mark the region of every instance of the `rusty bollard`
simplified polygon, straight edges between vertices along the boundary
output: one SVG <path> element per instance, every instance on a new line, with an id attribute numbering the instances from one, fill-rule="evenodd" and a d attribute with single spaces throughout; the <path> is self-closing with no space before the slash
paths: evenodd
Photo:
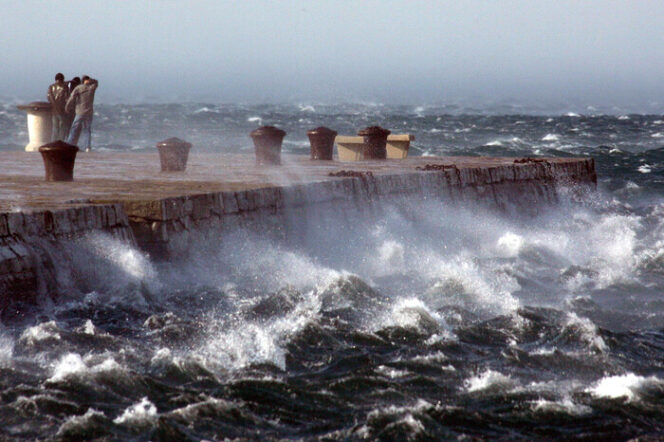
<path id="1" fill-rule="evenodd" d="M 270 164 L 279 165 L 281 164 L 281 154 L 282 142 L 286 132 L 273 126 L 262 126 L 251 132 L 250 135 L 253 141 L 255 149 L 256 161 L 258 165 Z"/>
<path id="2" fill-rule="evenodd" d="M 390 131 L 379 126 L 371 126 L 359 131 L 358 135 L 364 137 L 364 159 L 386 159 L 387 155 L 386 147 L 387 137 L 391 132 Z"/>
<path id="3" fill-rule="evenodd" d="M 187 163 L 189 151 L 192 146 L 192 144 L 175 137 L 156 143 L 159 153 L 162 172 L 184 171 Z"/>
<path id="4" fill-rule="evenodd" d="M 333 152 L 334 142 L 337 132 L 326 127 L 318 127 L 318 128 L 308 131 L 307 134 L 310 141 L 311 149 L 311 160 L 333 160 Z"/>
<path id="5" fill-rule="evenodd" d="M 57 181 L 73 181 L 73 172 L 76 156 L 79 149 L 77 146 L 69 144 L 63 141 L 59 140 L 43 145 L 38 149 L 42 156 L 45 168 L 45 180 L 50 182 Z"/>

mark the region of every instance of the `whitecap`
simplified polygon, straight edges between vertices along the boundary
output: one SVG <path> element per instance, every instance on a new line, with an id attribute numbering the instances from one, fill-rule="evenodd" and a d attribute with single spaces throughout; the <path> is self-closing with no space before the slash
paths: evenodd
<path id="1" fill-rule="evenodd" d="M 116 424 L 130 426 L 150 426 L 156 423 L 158 418 L 157 409 L 153 403 L 149 401 L 147 397 L 143 397 L 140 402 L 133 405 L 124 410 L 123 414 L 112 421 Z"/>
<path id="2" fill-rule="evenodd" d="M 420 300 L 416 298 L 400 299 L 391 310 L 389 318 L 379 321 L 381 326 L 390 325 L 394 325 L 403 328 L 413 328 L 423 333 L 431 334 L 439 330 L 442 324 L 445 329 L 444 321 L 435 312 L 431 312 L 425 304 Z"/>
<path id="3" fill-rule="evenodd" d="M 662 132 L 657 132 L 653 134 L 651 134 L 652 139 L 653 138 L 664 138 L 664 133 Z"/>
<path id="4" fill-rule="evenodd" d="M 69 418 L 61 425 L 56 434 L 56 439 L 69 440 L 75 440 L 82 439 L 81 435 L 85 434 L 94 433 L 95 429 L 106 426 L 108 421 L 104 413 L 90 407 L 85 414 L 81 416 L 73 416 Z"/>
<path id="5" fill-rule="evenodd" d="M 55 367 L 52 376 L 47 380 L 50 382 L 59 382 L 71 377 L 81 377 L 89 374 L 93 374 L 114 372 L 123 369 L 113 358 L 108 358 L 99 364 L 89 367 L 80 355 L 76 353 L 69 353 L 61 358 Z"/>
<path id="6" fill-rule="evenodd" d="M 61 358 L 54 370 L 54 372 L 49 381 L 54 382 L 62 381 L 70 376 L 82 373 L 87 371 L 87 366 L 80 355 L 75 353 L 70 353 Z"/>
<path id="7" fill-rule="evenodd" d="M 515 384 L 511 377 L 490 369 L 488 369 L 481 374 L 473 376 L 464 381 L 464 386 L 468 392 L 473 392 L 498 389 L 499 390 L 508 388 L 512 388 Z"/>
<path id="8" fill-rule="evenodd" d="M 645 164 L 643 165 L 642 165 L 637 169 L 640 173 L 647 174 L 652 172 L 652 166 L 648 165 L 649 164 Z"/>
<path id="9" fill-rule="evenodd" d="M 300 112 L 316 112 L 315 108 L 311 105 L 299 105 L 299 108 Z"/>
<path id="10" fill-rule="evenodd" d="M 630 120 L 630 117 L 626 115 L 622 115 L 618 117 L 618 120 Z"/>
<path id="11" fill-rule="evenodd" d="M 559 136 L 555 134 L 546 134 L 542 139 L 542 141 L 559 141 Z"/>
<path id="12" fill-rule="evenodd" d="M 406 370 L 400 370 L 390 367 L 383 365 L 381 365 L 376 368 L 375 372 L 381 375 L 392 379 L 401 378 L 406 376 L 410 373 Z"/>
<path id="13" fill-rule="evenodd" d="M 23 344 L 31 346 L 43 341 L 52 340 L 61 340 L 60 330 L 54 321 L 49 321 L 26 329 L 21 335 L 20 340 Z"/>
<path id="14" fill-rule="evenodd" d="M 367 418 L 368 423 L 380 421 L 386 416 L 396 419 L 389 419 L 393 422 L 388 426 L 402 425 L 408 428 L 412 432 L 407 439 L 416 439 L 418 434 L 424 432 L 425 428 L 423 424 L 412 413 L 420 414 L 437 407 L 422 399 L 418 399 L 414 405 L 410 406 L 392 406 L 376 409 L 368 413 Z M 365 438 L 371 438 L 370 429 L 364 426 L 359 429 L 358 434 Z"/>
<path id="15" fill-rule="evenodd" d="M 79 331 L 85 334 L 91 335 L 95 335 L 97 331 L 96 327 L 94 325 L 90 319 L 88 319 L 84 324 L 78 331 Z"/>
<path id="16" fill-rule="evenodd" d="M 515 234 L 511 232 L 507 232 L 498 239 L 497 244 L 497 248 L 500 254 L 505 257 L 513 257 L 517 256 L 519 252 L 522 248 L 525 242 L 524 238 L 522 236 Z"/>
<path id="17" fill-rule="evenodd" d="M 579 332 L 579 338 L 591 347 L 603 352 L 605 352 L 608 348 L 602 337 L 599 334 L 597 326 L 589 319 L 584 317 L 579 317 L 575 312 L 567 312 L 567 322 L 564 328 L 575 330 Z"/>
<path id="18" fill-rule="evenodd" d="M 486 146 L 502 146 L 503 144 L 502 142 L 498 140 L 494 140 L 494 141 L 489 142 L 484 145 Z"/>
<path id="19" fill-rule="evenodd" d="M 253 123 L 257 123 L 259 126 L 262 125 L 262 118 L 259 116 L 252 116 L 247 119 L 247 121 Z"/>
<path id="20" fill-rule="evenodd" d="M 577 113 L 571 112 L 569 112 L 565 114 L 568 117 L 572 117 L 576 118 L 581 116 Z"/>
<path id="21" fill-rule="evenodd" d="M 570 397 L 564 397 L 562 400 L 552 401 L 541 399 L 532 403 L 533 410 L 537 412 L 549 412 L 562 413 L 574 416 L 581 416 L 589 414 L 592 412 L 592 408 L 585 405 L 574 403 Z"/>
<path id="22" fill-rule="evenodd" d="M 201 402 L 190 404 L 184 407 L 175 409 L 169 412 L 168 414 L 178 416 L 190 422 L 196 421 L 200 415 L 204 415 L 208 416 L 211 410 L 223 412 L 237 407 L 232 403 L 224 400 L 214 398 L 210 398 Z"/>
<path id="23" fill-rule="evenodd" d="M 637 375 L 633 373 L 629 373 L 622 375 L 604 377 L 591 387 L 585 390 L 597 398 L 604 398 L 615 399 L 624 397 L 628 401 L 632 401 L 638 398 L 640 392 L 644 389 L 650 387 L 656 387 L 660 388 L 664 385 L 661 380 L 655 376 L 645 377 Z"/>
<path id="24" fill-rule="evenodd" d="M 206 107 L 202 107 L 194 111 L 194 114 L 205 113 L 219 113 L 219 111 L 217 110 Z M 128 117 L 131 118 L 131 117 L 132 116 Z"/>

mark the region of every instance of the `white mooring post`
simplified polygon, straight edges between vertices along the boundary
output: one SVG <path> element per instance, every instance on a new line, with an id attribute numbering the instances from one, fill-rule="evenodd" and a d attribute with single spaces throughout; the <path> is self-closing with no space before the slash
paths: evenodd
<path id="1" fill-rule="evenodd" d="M 25 105 L 18 105 L 17 108 L 27 112 L 27 121 L 29 137 L 29 143 L 25 146 L 25 151 L 38 151 L 39 147 L 50 142 L 52 134 L 52 122 L 51 105 L 47 102 L 40 102 L 36 101 Z"/>

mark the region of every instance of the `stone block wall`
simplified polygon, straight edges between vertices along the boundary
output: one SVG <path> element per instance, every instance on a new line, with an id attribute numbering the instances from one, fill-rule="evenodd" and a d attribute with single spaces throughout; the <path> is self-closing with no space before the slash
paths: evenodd
<path id="1" fill-rule="evenodd" d="M 148 200 L 126 200 L 120 203 L 81 205 L 52 210 L 0 213 L 0 309 L 4 309 L 9 299 L 32 299 L 40 294 L 50 292 L 48 270 L 54 268 L 51 257 L 39 245 L 75 238 L 89 232 L 103 231 L 121 240 L 136 245 L 157 260 L 185 253 L 190 245 L 191 234 L 216 229 L 256 226 L 263 231 L 279 232 L 286 216 L 306 212 L 307 208 L 316 205 L 339 206 L 346 210 L 364 210 L 376 201 L 405 196 L 423 199 L 431 198 L 456 202 L 471 201 L 505 210 L 519 206 L 519 212 L 536 211 L 543 205 L 557 202 L 557 186 L 579 183 L 595 184 L 596 178 L 593 159 L 571 159 L 547 162 L 539 160 L 482 167 L 434 166 L 433 170 L 412 170 L 402 173 L 388 174 L 354 173 L 349 177 L 329 177 L 309 183 L 235 191 L 215 192 Z"/>
<path id="2" fill-rule="evenodd" d="M 187 246 L 189 232 L 232 224 L 242 223 L 241 219 L 273 217 L 284 211 L 321 204 L 331 204 L 341 201 L 351 201 L 359 207 L 377 200 L 406 195 L 427 198 L 476 201 L 503 209 L 514 206 L 534 212 L 540 205 L 558 202 L 556 186 L 577 183 L 596 183 L 596 178 L 593 159 L 576 159 L 566 162 L 536 162 L 484 167 L 462 168 L 452 167 L 440 170 L 374 176 L 370 174 L 354 177 L 332 178 L 316 182 L 279 187 L 269 187 L 231 192 L 208 193 L 156 200 L 125 202 L 124 207 L 139 246 L 157 259 L 164 258 L 177 254 Z"/>
<path id="3" fill-rule="evenodd" d="M 121 204 L 70 207 L 52 210 L 0 213 L 0 309 L 4 309 L 10 299 L 30 301 L 47 289 L 48 282 L 38 277 L 54 267 L 51 259 L 41 246 L 45 244 L 73 238 L 92 231 L 103 231 L 121 240 L 134 244 L 135 239 L 129 225 L 129 221 Z"/>

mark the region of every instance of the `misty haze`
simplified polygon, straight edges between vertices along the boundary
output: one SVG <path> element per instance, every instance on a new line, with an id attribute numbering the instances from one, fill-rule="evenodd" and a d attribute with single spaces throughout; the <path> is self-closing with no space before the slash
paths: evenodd
<path id="1" fill-rule="evenodd" d="M 3 79 L 0 95 L 5 100 L 31 100 L 40 98 L 55 72 L 64 72 L 68 78 L 87 73 L 103 81 L 97 97 L 100 103 L 184 102 L 242 103 L 325 103 L 372 102 L 391 104 L 453 104 L 481 106 L 499 103 L 534 106 L 538 109 L 584 111 L 588 105 L 615 112 L 661 113 L 663 108 L 664 38 L 659 26 L 664 20 L 664 7 L 657 2 L 575 1 L 545 2 L 511 1 L 494 2 L 374 1 L 323 1 L 300 3 L 198 1 L 186 7 L 175 1 L 114 3 L 93 1 L 80 8 L 40 2 L 11 0 L 0 20 L 0 36 L 3 42 Z"/>

